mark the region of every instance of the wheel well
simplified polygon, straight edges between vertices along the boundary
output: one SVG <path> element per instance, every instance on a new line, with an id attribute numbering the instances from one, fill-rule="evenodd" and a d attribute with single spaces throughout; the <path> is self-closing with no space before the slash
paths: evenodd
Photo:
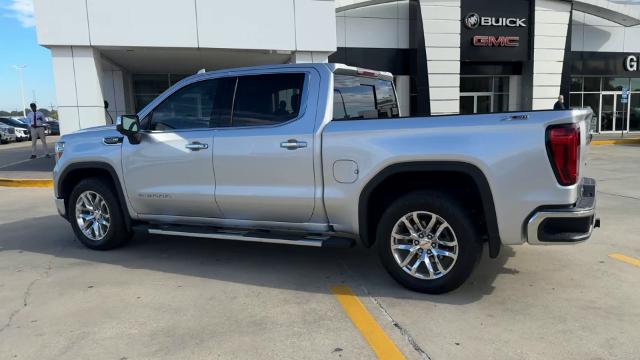
<path id="1" fill-rule="evenodd" d="M 103 179 L 109 183 L 114 190 L 123 214 L 125 224 L 128 230 L 131 230 L 132 222 L 126 203 L 123 190 L 115 172 L 109 165 L 101 163 L 81 163 L 72 165 L 60 176 L 58 192 L 58 197 L 64 199 L 66 208 L 68 209 L 68 203 L 71 193 L 77 184 L 84 179 L 94 177 L 98 177 Z"/>
<path id="2" fill-rule="evenodd" d="M 368 184 L 361 194 L 359 208 L 360 237 L 365 246 L 371 246 L 375 241 L 376 228 L 383 213 L 390 204 L 401 196 L 411 192 L 425 189 L 440 191 L 455 198 L 462 203 L 464 207 L 472 213 L 482 237 L 489 240 L 491 257 L 498 256 L 500 244 L 492 196 L 488 184 L 481 171 L 472 165 L 460 164 L 431 164 L 402 164 L 385 169 Z"/>
<path id="3" fill-rule="evenodd" d="M 60 185 L 59 196 L 65 199 L 65 205 L 67 205 L 68 200 L 71 193 L 77 184 L 84 179 L 94 177 L 99 177 L 104 179 L 110 183 L 113 187 L 115 185 L 112 178 L 108 170 L 97 168 L 78 168 L 70 171 L 64 178 Z"/>

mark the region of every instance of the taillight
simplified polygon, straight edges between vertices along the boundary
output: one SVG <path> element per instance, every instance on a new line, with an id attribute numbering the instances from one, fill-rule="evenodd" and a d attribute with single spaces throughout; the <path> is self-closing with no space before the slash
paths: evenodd
<path id="1" fill-rule="evenodd" d="M 546 138 L 546 143 L 548 155 L 557 180 L 560 185 L 567 186 L 575 184 L 578 178 L 580 155 L 580 128 L 575 124 L 563 124 L 565 125 L 551 126 L 547 129 Z"/>

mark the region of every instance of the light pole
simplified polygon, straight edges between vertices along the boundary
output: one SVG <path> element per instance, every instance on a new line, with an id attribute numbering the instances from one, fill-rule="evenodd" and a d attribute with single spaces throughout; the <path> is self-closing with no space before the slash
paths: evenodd
<path id="1" fill-rule="evenodd" d="M 23 115 L 26 119 L 26 110 L 24 98 L 24 92 L 23 75 L 23 71 L 26 67 L 26 65 L 13 65 L 13 66 L 18 72 L 20 84 L 21 94 L 22 109 Z"/>

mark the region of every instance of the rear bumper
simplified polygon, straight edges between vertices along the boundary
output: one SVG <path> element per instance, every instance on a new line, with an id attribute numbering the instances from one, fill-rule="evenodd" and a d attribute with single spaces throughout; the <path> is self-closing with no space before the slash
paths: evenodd
<path id="1" fill-rule="evenodd" d="M 570 244 L 585 241 L 590 237 L 594 229 L 599 226 L 600 221 L 596 217 L 595 204 L 596 206 L 596 183 L 594 179 L 590 178 L 583 178 L 580 187 L 579 196 L 577 201 L 573 206 L 564 208 L 544 207 L 537 209 L 531 216 L 526 224 L 526 228 L 527 240 L 529 244 L 536 245 Z"/>

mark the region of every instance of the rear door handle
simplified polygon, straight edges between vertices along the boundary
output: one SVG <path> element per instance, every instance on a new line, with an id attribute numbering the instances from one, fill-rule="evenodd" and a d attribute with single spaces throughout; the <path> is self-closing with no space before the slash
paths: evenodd
<path id="1" fill-rule="evenodd" d="M 201 150 L 206 149 L 208 148 L 208 144 L 204 143 L 197 142 L 193 142 L 186 145 L 184 147 L 192 151 L 197 151 Z"/>
<path id="2" fill-rule="evenodd" d="M 306 148 L 307 146 L 307 142 L 303 141 L 298 141 L 294 139 L 289 139 L 288 141 L 280 143 L 280 147 L 283 148 L 290 150 L 293 150 L 301 148 Z"/>

